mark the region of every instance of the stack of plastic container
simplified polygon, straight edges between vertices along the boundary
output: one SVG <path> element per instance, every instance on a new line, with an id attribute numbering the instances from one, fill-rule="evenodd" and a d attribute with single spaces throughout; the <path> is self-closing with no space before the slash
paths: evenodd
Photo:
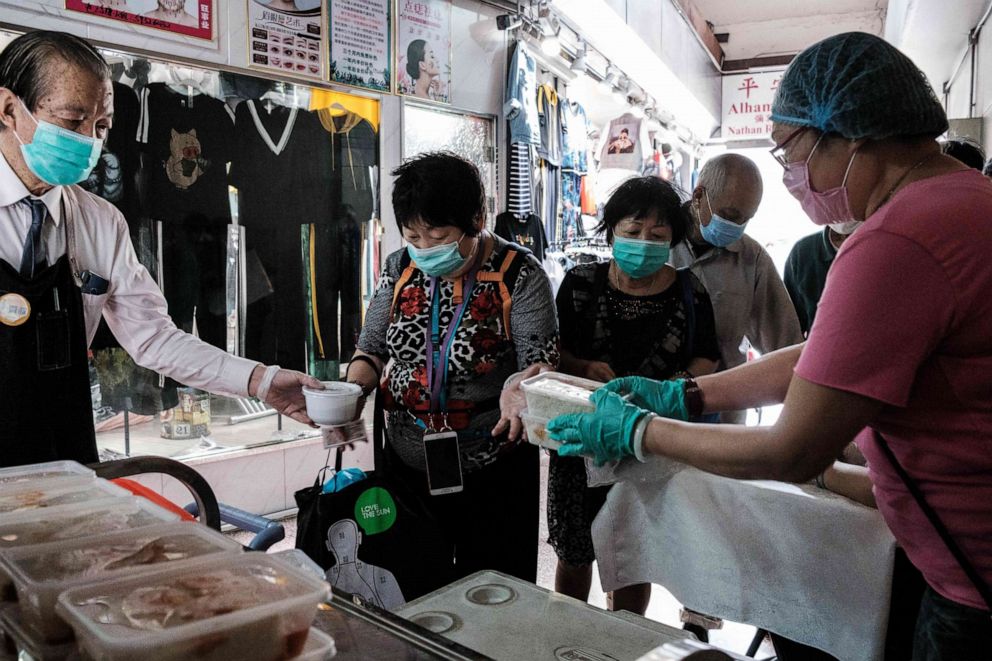
<path id="1" fill-rule="evenodd" d="M 333 639 L 311 627 L 318 604 L 329 596 L 328 584 L 291 561 L 258 553 L 243 553 L 239 543 L 202 525 L 180 520 L 177 516 L 98 477 L 90 470 L 73 462 L 56 462 L 0 470 L 0 639 L 0 660 L 6 651 L 18 658 L 39 661 L 75 659 L 211 660 L 245 658 L 267 660 L 299 659 L 321 661 L 333 655 Z"/>
<path id="2" fill-rule="evenodd" d="M 603 383 L 555 372 L 545 372 L 521 382 L 521 387 L 527 400 L 527 409 L 523 412 L 522 417 L 529 442 L 542 447 L 556 450 L 561 444 L 547 436 L 547 423 L 557 416 L 568 413 L 583 413 L 596 411 L 589 398 Z"/>

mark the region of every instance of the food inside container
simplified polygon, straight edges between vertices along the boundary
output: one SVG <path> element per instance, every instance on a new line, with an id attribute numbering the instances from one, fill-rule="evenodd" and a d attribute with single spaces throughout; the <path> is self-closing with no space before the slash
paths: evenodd
<path id="1" fill-rule="evenodd" d="M 240 552 L 241 546 L 234 540 L 196 523 L 183 522 L 156 525 L 139 529 L 35 546 L 27 546 L 0 551 L 0 574 L 5 574 L 14 585 L 25 622 L 37 630 L 45 641 L 55 641 L 67 636 L 70 630 L 54 613 L 55 602 L 59 593 L 68 588 L 133 573 L 150 571 L 163 564 L 179 562 L 219 553 L 230 554 Z"/>
<path id="2" fill-rule="evenodd" d="M 131 497 L 131 493 L 105 480 L 97 478 L 82 483 L 75 478 L 65 477 L 55 479 L 45 480 L 37 484 L 33 482 L 16 485 L 9 488 L 0 490 L 0 522 L 5 514 L 49 508 L 104 499 L 111 497 Z"/>
<path id="3" fill-rule="evenodd" d="M 358 401 L 362 391 L 361 387 L 356 384 L 332 381 L 323 381 L 324 389 L 320 390 L 304 387 L 303 391 L 306 403 L 306 413 L 317 425 L 334 427 L 344 425 L 352 420 L 355 416 Z"/>
<path id="4" fill-rule="evenodd" d="M 11 467 L 0 469 L 0 488 L 12 487 L 30 481 L 36 485 L 42 479 L 72 477 L 83 480 L 95 478 L 95 472 L 77 462 L 65 460 Z"/>
<path id="5" fill-rule="evenodd" d="M 9 515 L 0 520 L 0 550 L 15 547 L 67 540 L 139 528 L 179 520 L 178 516 L 142 498 L 127 498 L 123 497 L 61 507 L 48 512 L 41 518 L 33 510 Z"/>
<path id="6" fill-rule="evenodd" d="M 252 659 L 256 661 L 279 661 L 299 656 L 305 648 L 318 603 L 327 598 L 330 589 L 326 583 L 263 554 L 252 553 L 190 562 L 176 567 L 67 590 L 58 597 L 58 611 L 73 628 L 82 649 L 93 658 L 108 661 L 153 657 L 157 661 L 226 661 L 230 659 Z"/>
<path id="7" fill-rule="evenodd" d="M 521 415 L 526 431 L 528 442 L 537 446 L 549 449 L 556 450 L 561 446 L 560 442 L 552 439 L 547 430 L 548 419 L 533 416 L 532 417 L 526 409 Z"/>
<path id="8" fill-rule="evenodd" d="M 532 416 L 549 420 L 561 414 L 591 412 L 596 408 L 588 399 L 603 383 L 555 372 L 546 372 L 525 380 L 520 384 L 527 401 L 527 408 Z"/>

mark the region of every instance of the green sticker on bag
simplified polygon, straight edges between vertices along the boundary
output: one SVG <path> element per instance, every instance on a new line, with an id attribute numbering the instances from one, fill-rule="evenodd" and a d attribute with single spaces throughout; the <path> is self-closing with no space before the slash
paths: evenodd
<path id="1" fill-rule="evenodd" d="M 379 487 L 373 487 L 362 493 L 356 502 L 354 515 L 357 523 L 367 535 L 372 535 L 384 532 L 391 528 L 394 524 L 396 519 L 396 505 L 388 491 Z"/>

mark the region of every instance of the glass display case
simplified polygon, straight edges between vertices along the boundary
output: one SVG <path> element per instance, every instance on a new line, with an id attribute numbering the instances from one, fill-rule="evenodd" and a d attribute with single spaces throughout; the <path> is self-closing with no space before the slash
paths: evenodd
<path id="1" fill-rule="evenodd" d="M 372 278 L 366 277 L 377 227 L 379 159 L 379 100 L 104 50 L 112 69 L 115 113 L 98 165 L 80 186 L 113 204 L 125 217 L 138 258 L 161 287 L 176 326 L 229 353 L 306 372 L 323 379 L 336 379 L 354 351 Z M 98 446 L 106 453 L 154 454 L 184 458 L 318 435 L 316 431 L 280 417 L 256 400 L 226 399 L 191 390 L 133 363 L 103 321 L 91 348 L 91 382 Z M 0 50 L 17 34 L 0 33 Z"/>

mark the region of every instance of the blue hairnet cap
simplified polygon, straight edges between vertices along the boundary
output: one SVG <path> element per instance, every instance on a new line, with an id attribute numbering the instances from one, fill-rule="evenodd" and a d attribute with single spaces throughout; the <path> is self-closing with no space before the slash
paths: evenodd
<path id="1" fill-rule="evenodd" d="M 828 38 L 806 49 L 795 58 L 784 74 L 773 102 L 771 117 L 773 121 L 814 128 L 827 133 L 836 133 L 848 139 L 883 139 L 888 137 L 930 134 L 936 136 L 949 129 L 946 115 L 924 73 L 905 55 L 880 37 L 861 32 L 848 32 Z"/>

